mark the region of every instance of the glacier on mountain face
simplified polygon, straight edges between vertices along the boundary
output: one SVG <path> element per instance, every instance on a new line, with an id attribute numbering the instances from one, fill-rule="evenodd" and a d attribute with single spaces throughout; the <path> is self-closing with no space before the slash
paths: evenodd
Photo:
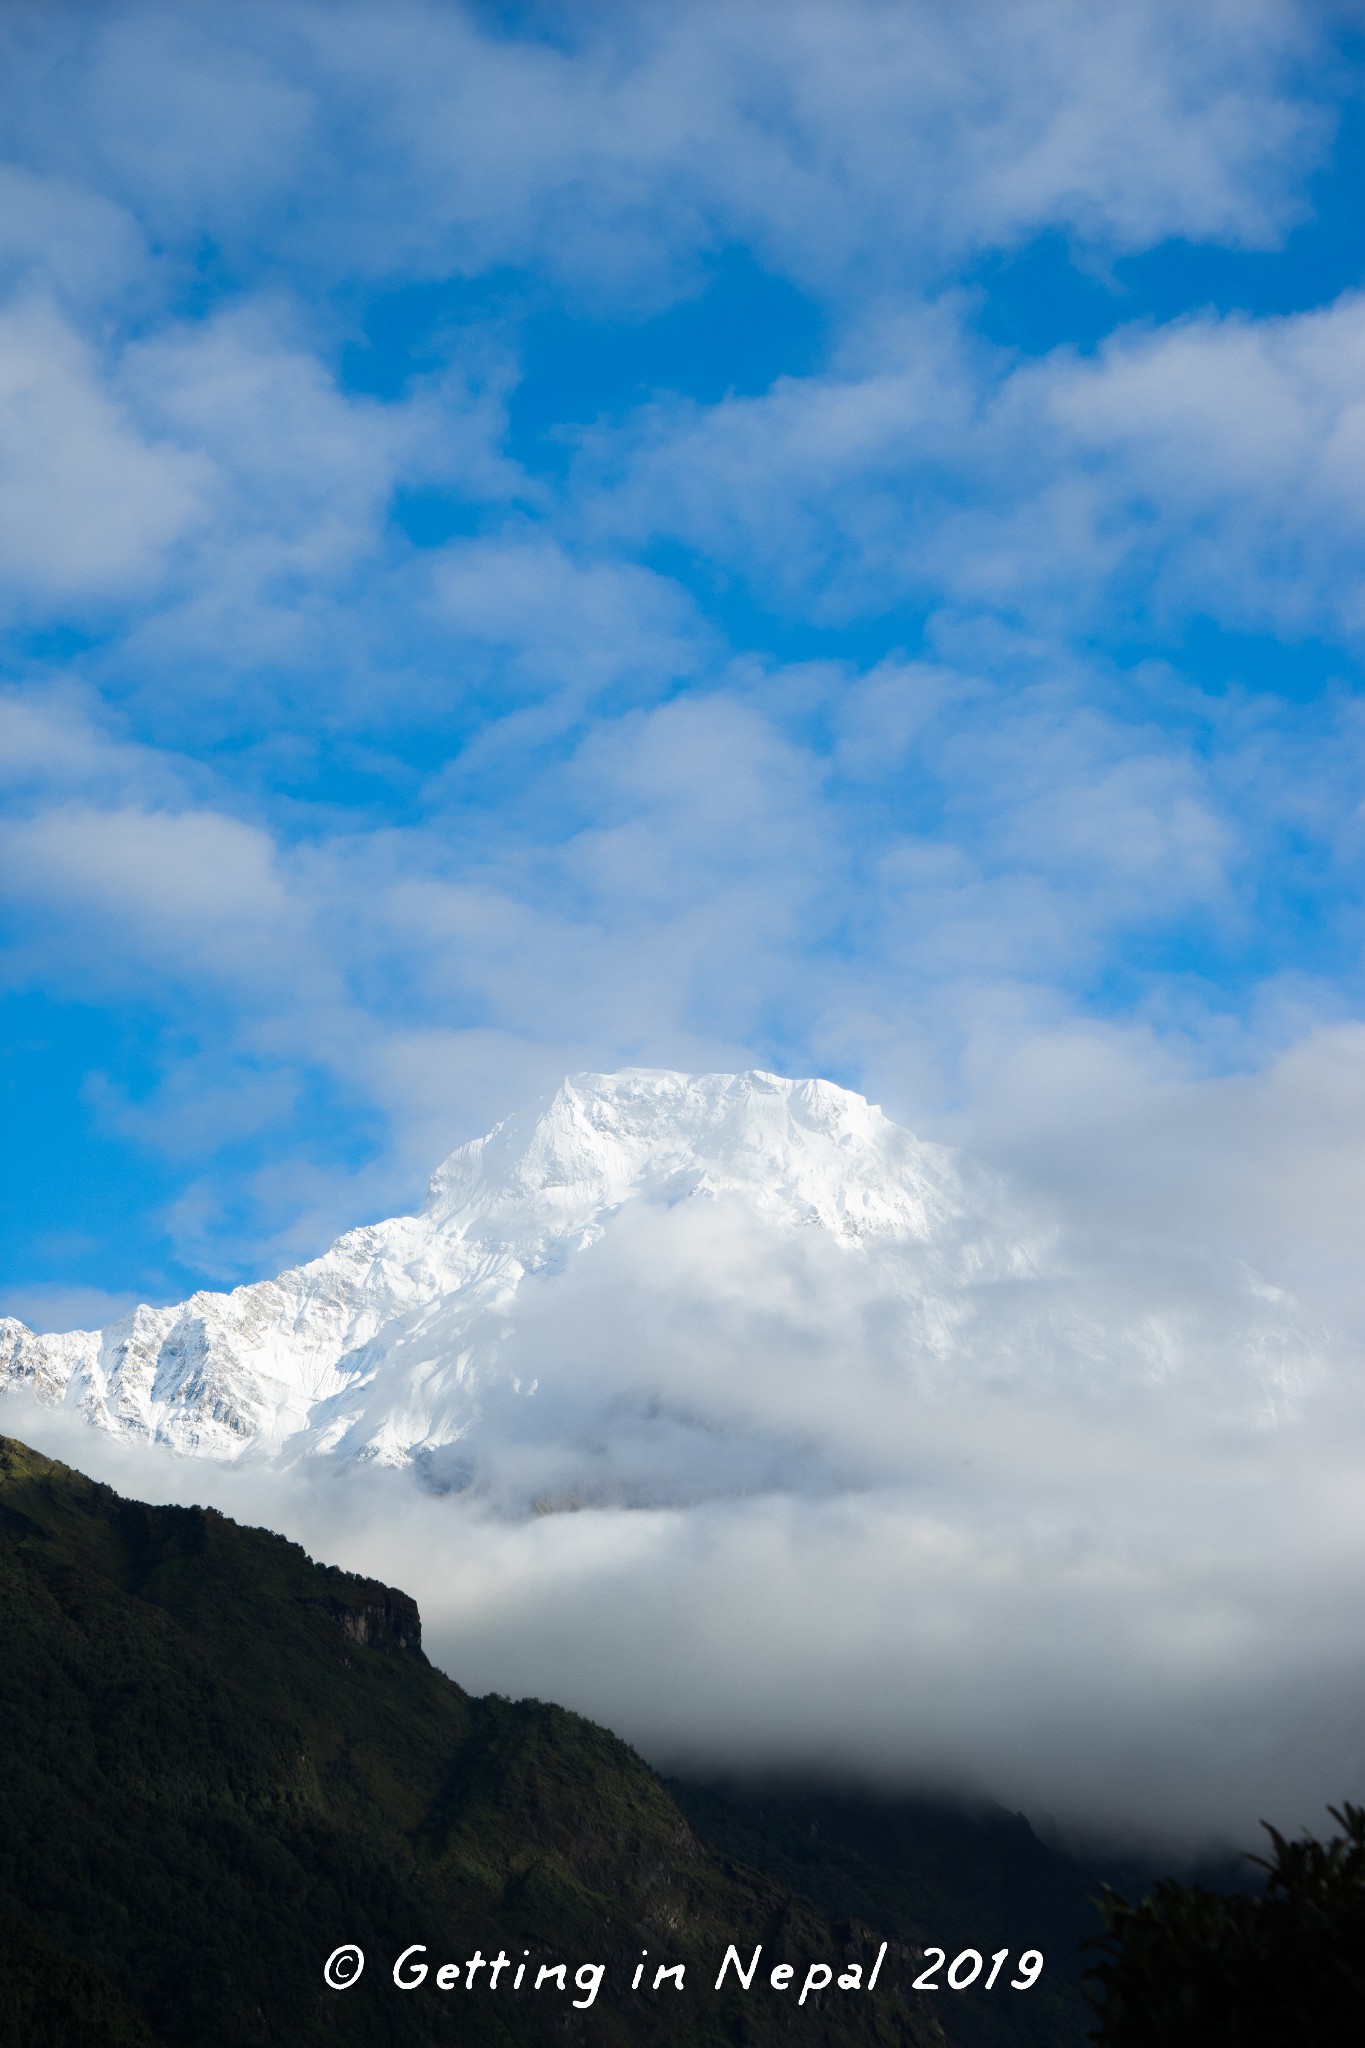
<path id="1" fill-rule="evenodd" d="M 1222 1398 L 1221 1366 L 1237 1352 L 1237 1397 L 1273 1414 L 1304 1377 L 1310 1352 L 1285 1301 L 1248 1277 L 1173 1267 L 1153 1293 L 1128 1299 L 1071 1262 L 1052 1232 L 1017 1215 L 1001 1183 L 944 1148 L 921 1142 L 859 1096 L 825 1081 L 634 1070 L 568 1079 L 538 1115 L 510 1118 L 438 1168 L 422 1212 L 349 1231 L 319 1258 L 272 1279 L 165 1308 L 140 1307 L 103 1331 L 38 1336 L 13 1320 L 0 1321 L 0 1385 L 23 1386 L 108 1432 L 219 1460 L 319 1457 L 413 1466 L 436 1491 L 495 1481 L 525 1502 L 656 1501 L 870 1478 L 913 1455 L 916 1416 L 961 1388 L 1152 1385 L 1181 1376 Z"/>

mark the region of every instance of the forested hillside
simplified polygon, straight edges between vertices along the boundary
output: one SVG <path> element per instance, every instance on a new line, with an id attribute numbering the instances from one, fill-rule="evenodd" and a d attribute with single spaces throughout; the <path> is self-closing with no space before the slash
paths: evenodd
<path id="1" fill-rule="evenodd" d="M 482 2042 L 803 2042 L 928 2047 L 943 2040 L 932 2000 L 905 1995 L 907 1956 L 891 1954 L 876 1992 L 829 1989 L 795 2005 L 811 1960 L 868 1973 L 878 1932 L 848 1917 L 830 1917 L 756 1869 L 704 1847 L 656 1776 L 615 1736 L 553 1705 L 470 1697 L 425 1661 L 415 1606 L 401 1594 L 311 1562 L 294 1544 L 208 1511 L 138 1505 L 4 1438 L 0 1442 L 0 1915 L 15 1964 L 0 2017 L 6 2043 L 142 2044 L 139 2022 L 163 2048 L 246 2048 L 246 2044 Z M 541 1988 L 436 1988 L 435 1967 L 475 1951 L 568 1968 Z M 791 1989 L 708 1990 L 729 1942 L 799 1967 Z M 346 1941 L 364 1949 L 368 1967 L 351 1990 L 328 1990 L 322 1965 Z M 422 1942 L 432 1975 L 411 1994 L 393 1987 L 393 1959 Z M 684 1987 L 629 1988 L 643 1949 L 650 1966 L 684 1964 Z M 574 1972 L 596 1962 L 607 1968 L 591 2004 Z"/>

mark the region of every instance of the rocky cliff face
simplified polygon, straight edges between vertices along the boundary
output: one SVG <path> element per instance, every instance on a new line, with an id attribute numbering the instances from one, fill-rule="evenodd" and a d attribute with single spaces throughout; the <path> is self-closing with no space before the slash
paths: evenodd
<path id="1" fill-rule="evenodd" d="M 421 1646 L 421 1621 L 416 1602 L 406 1595 L 386 1588 L 379 1600 L 342 1601 L 332 1597 L 328 1604 L 333 1617 L 349 1639 L 366 1647 L 415 1655 L 425 1662 Z"/>

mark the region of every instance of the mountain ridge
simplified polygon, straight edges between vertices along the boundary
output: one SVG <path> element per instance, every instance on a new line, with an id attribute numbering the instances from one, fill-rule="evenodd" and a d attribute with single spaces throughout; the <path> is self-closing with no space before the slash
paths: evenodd
<path id="1" fill-rule="evenodd" d="M 457 1386 L 487 1364 L 488 1330 L 510 1307 L 524 1277 L 554 1273 L 601 1236 L 614 1213 L 632 1199 L 658 1204 L 742 1194 L 765 1221 L 813 1225 L 847 1246 L 878 1238 L 928 1241 L 970 1215 L 973 1198 L 949 1153 L 901 1130 L 861 1097 L 823 1080 L 790 1081 L 762 1072 L 694 1077 L 665 1070 L 632 1069 L 567 1079 L 537 1118 L 508 1118 L 450 1155 L 434 1172 L 422 1211 L 344 1232 L 319 1258 L 267 1280 L 160 1309 L 139 1306 L 103 1331 L 37 1336 L 13 1319 L 0 1320 L 0 1375 L 52 1403 L 73 1400 L 95 1425 L 188 1452 L 231 1458 L 250 1446 L 274 1451 L 307 1433 L 311 1450 L 336 1451 L 352 1418 L 337 1412 L 421 1323 L 432 1305 L 459 1296 L 454 1372 Z M 403 1463 L 432 1439 L 382 1428 L 365 1440 L 365 1451 L 382 1463 Z"/>
<path id="2" fill-rule="evenodd" d="M 595 1498 L 642 1506 L 764 1485 L 763 1472 L 798 1470 L 818 1488 L 834 1468 L 812 1429 L 791 1422 L 821 1375 L 863 1380 L 873 1401 L 939 1399 L 969 1383 L 1043 1390 L 1057 1378 L 1162 1381 L 1187 1359 L 1239 1350 L 1248 1362 L 1242 1391 L 1273 1415 L 1312 1373 L 1312 1348 L 1288 1299 L 1241 1269 L 1176 1285 L 1171 1303 L 1130 1298 L 1117 1316 L 1045 1216 L 1024 1214 L 998 1175 L 897 1125 L 861 1096 L 825 1080 L 636 1069 L 571 1077 L 544 1103 L 458 1148 L 436 1169 L 420 1211 L 345 1231 L 320 1257 L 271 1278 L 163 1308 L 138 1307 L 103 1331 L 37 1335 L 13 1319 L 0 1320 L 0 1387 L 21 1387 L 113 1434 L 219 1462 L 320 1458 L 413 1468 L 435 1492 L 496 1487 L 523 1510 L 540 1497 Z M 622 1471 L 589 1454 L 594 1441 L 613 1441 L 623 1415 L 633 1432 Z M 751 1360 L 766 1345 L 786 1362 L 750 1400 Z M 856 1446 L 843 1466 L 870 1482 L 877 1459 Z"/>
<path id="3" fill-rule="evenodd" d="M 727 1942 L 780 1959 L 848 1958 L 864 1980 L 882 1937 L 850 1915 L 830 1916 L 779 1882 L 706 1846 L 648 1765 L 609 1730 L 544 1701 L 472 1696 L 426 1661 L 408 1595 L 312 1559 L 287 1539 L 201 1508 L 152 1506 L 127 1498 L 10 1438 L 0 1437 L 0 1802 L 0 1960 L 13 1964 L 16 1983 L 0 1987 L 2 2048 L 147 2048 L 137 2016 L 161 2048 L 291 2048 L 383 2039 L 397 2048 L 460 2038 L 503 2048 L 570 2040 L 623 2048 L 747 2040 L 756 2048 L 793 2038 L 794 1999 L 712 1992 Z M 887 1961 L 877 1993 L 812 2000 L 798 2030 L 813 2048 L 944 2048 L 934 2002 L 909 1990 L 918 1964 L 908 1931 Z M 487 1981 L 405 1998 L 390 1976 L 396 1956 L 416 1942 L 436 1961 L 497 1951 L 605 1968 L 589 2015 L 564 1983 L 492 1990 Z M 686 1995 L 632 1991 L 640 1951 L 686 1966 Z M 323 1964 L 340 1943 L 357 1943 L 369 1959 L 362 1983 L 341 1993 L 324 1985 Z"/>

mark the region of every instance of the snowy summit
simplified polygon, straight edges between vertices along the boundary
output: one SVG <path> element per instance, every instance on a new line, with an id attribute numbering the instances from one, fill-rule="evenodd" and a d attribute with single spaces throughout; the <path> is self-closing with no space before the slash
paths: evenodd
<path id="1" fill-rule="evenodd" d="M 102 1331 L 38 1336 L 13 1319 L 0 1322 L 0 1381 L 76 1409 L 98 1428 L 213 1459 L 315 1455 L 409 1465 L 441 1488 L 471 1484 L 495 1442 L 530 1486 L 561 1483 L 566 1448 L 591 1465 L 595 1439 L 630 1437 L 632 1479 L 598 1478 L 634 1496 L 670 1498 L 680 1484 L 723 1483 L 727 1441 L 755 1432 L 773 1446 L 798 1434 L 803 1386 L 870 1370 L 901 1405 L 965 1378 L 1044 1380 L 1062 1364 L 1163 1377 L 1200 1338 L 1168 1313 L 1121 1332 L 1105 1331 L 1046 1279 L 1046 1239 L 1025 1238 L 995 1182 L 946 1149 L 920 1141 L 858 1095 L 826 1081 L 630 1070 L 568 1079 L 537 1115 L 512 1117 L 453 1153 L 435 1173 L 422 1211 L 346 1232 L 321 1257 L 272 1279 L 161 1308 L 140 1307 Z M 1282 1381 L 1295 1333 L 1262 1292 L 1253 1308 L 1252 1349 Z"/>
<path id="2" fill-rule="evenodd" d="M 139 1307 L 102 1331 L 38 1336 L 13 1319 L 0 1320 L 0 1369 L 8 1383 L 28 1383 L 45 1401 L 73 1403 L 96 1426 L 191 1452 L 232 1459 L 250 1446 L 367 1455 L 391 1463 L 462 1438 L 479 1412 L 480 1394 L 499 1371 L 500 1341 L 527 1276 L 559 1273 L 604 1234 L 626 1206 L 733 1196 L 771 1223 L 815 1226 L 848 1246 L 876 1237 L 927 1241 L 961 1215 L 966 1198 L 949 1153 L 914 1139 L 861 1097 L 825 1081 L 629 1070 L 569 1078 L 536 1117 L 512 1117 L 454 1152 L 436 1171 L 422 1212 L 350 1230 L 319 1258 L 269 1280 L 162 1308 Z"/>

